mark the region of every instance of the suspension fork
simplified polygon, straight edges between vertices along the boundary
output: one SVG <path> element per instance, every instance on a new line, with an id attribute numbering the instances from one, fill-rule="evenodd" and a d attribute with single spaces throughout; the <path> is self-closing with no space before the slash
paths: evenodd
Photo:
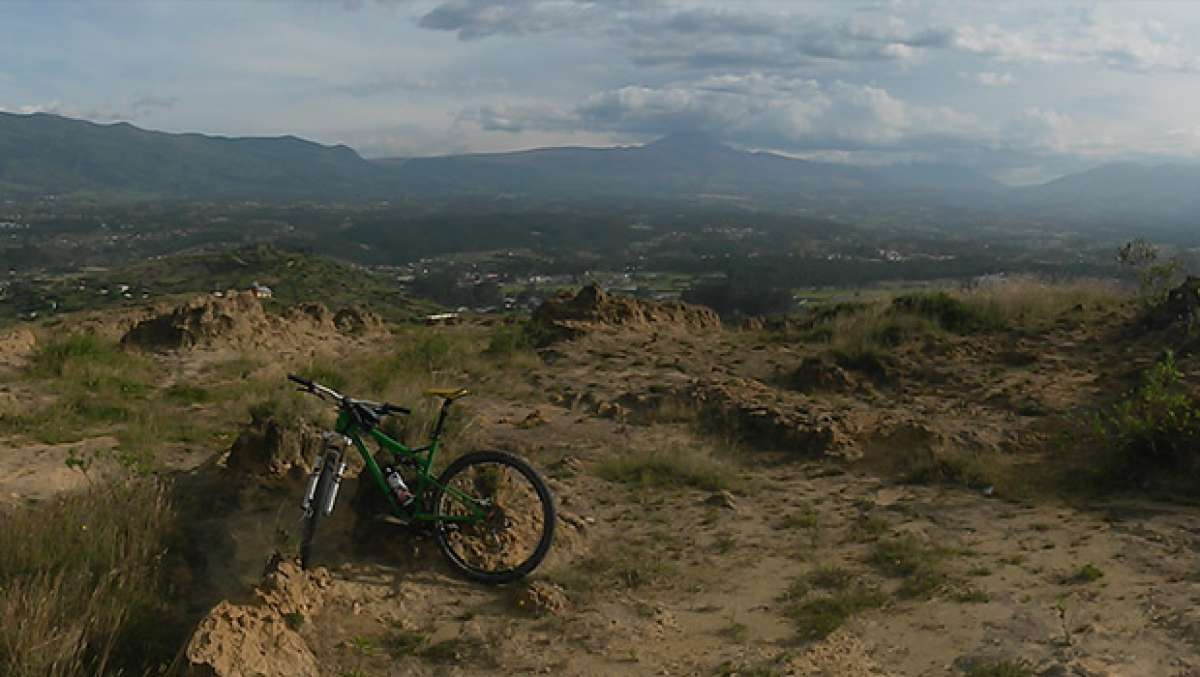
<path id="1" fill-rule="evenodd" d="M 322 434 L 323 440 L 322 450 L 314 461 L 313 470 L 309 477 L 302 503 L 302 509 L 305 516 L 310 516 L 315 509 L 320 509 L 325 517 L 331 515 L 335 505 L 336 498 L 348 464 L 344 461 L 345 451 L 352 441 L 347 437 L 337 432 L 326 432 Z M 332 483 L 322 505 L 315 505 L 317 485 L 325 463 L 328 458 L 337 464 Z"/>

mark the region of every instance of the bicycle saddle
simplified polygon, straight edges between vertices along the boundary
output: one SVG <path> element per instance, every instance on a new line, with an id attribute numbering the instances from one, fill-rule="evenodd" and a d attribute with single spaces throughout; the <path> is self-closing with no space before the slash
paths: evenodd
<path id="1" fill-rule="evenodd" d="M 470 394 L 469 389 L 464 386 L 459 388 L 434 388 L 426 389 L 423 393 L 427 396 L 444 398 L 448 400 L 454 400 Z"/>

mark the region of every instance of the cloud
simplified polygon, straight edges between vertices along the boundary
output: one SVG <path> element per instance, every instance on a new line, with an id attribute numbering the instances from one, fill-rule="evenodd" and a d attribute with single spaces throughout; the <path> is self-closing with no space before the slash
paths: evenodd
<path id="1" fill-rule="evenodd" d="M 518 132 L 532 129 L 543 130 L 609 132 L 645 139 L 685 130 L 707 132 L 741 145 L 788 151 L 845 150 L 934 148 L 938 145 L 961 145 L 969 137 L 983 133 L 982 126 L 973 116 L 946 107 L 924 106 L 901 100 L 882 88 L 845 82 L 822 84 L 816 80 L 755 73 L 743 76 L 723 75 L 657 87 L 633 85 L 597 92 L 568 108 L 546 103 L 537 104 L 484 106 L 465 115 L 488 131 Z"/>
<path id="2" fill-rule="evenodd" d="M 955 35 L 947 28 L 912 29 L 903 19 L 889 15 L 856 15 L 844 20 L 829 20 L 799 13 L 719 9 L 707 7 L 679 7 L 656 0 L 445 0 L 419 19 L 420 27 L 455 33 L 460 40 L 471 41 L 499 35 L 524 36 L 557 32 L 601 38 L 618 43 L 637 65 L 651 66 L 778 68 L 829 61 L 904 60 L 915 58 L 921 50 L 951 46 Z"/>
<path id="3" fill-rule="evenodd" d="M 1000 87 L 1012 85 L 1017 81 L 1011 73 L 1007 72 L 1000 73 L 987 71 L 983 71 L 975 74 L 974 79 L 979 83 L 988 87 Z"/>
<path id="4" fill-rule="evenodd" d="M 387 93 L 425 91 L 433 90 L 439 88 L 439 83 L 432 79 L 400 75 L 364 81 L 341 86 L 337 88 L 355 97 L 368 97 Z"/>
<path id="5" fill-rule="evenodd" d="M 602 38 L 617 43 L 636 65 L 709 69 L 728 68 L 761 69 L 843 62 L 882 61 L 909 62 L 932 50 L 964 52 L 1005 63 L 1089 63 L 1115 69 L 1143 72 L 1192 72 L 1200 70 L 1200 58 L 1187 34 L 1171 32 L 1163 23 L 1052 6 L 1015 29 L 973 15 L 1006 17 L 1005 11 L 974 11 L 970 14 L 907 11 L 908 19 L 897 16 L 894 2 L 857 8 L 839 19 L 818 14 L 810 5 L 794 4 L 783 10 L 747 3 L 722 7 L 670 4 L 656 0 L 444 0 L 418 19 L 419 27 L 455 33 L 461 41 L 479 40 L 494 36 L 528 36 L 554 32 Z"/>
<path id="6" fill-rule="evenodd" d="M 127 112 L 104 108 L 93 108 L 64 104 L 58 101 L 20 105 L 10 107 L 0 106 L 0 112 L 16 113 L 25 115 L 38 114 L 47 114 L 87 120 L 95 122 L 111 122 L 131 119 L 131 117 Z"/>
<path id="7" fill-rule="evenodd" d="M 131 105 L 132 110 L 136 113 L 144 112 L 155 109 L 170 109 L 175 107 L 179 102 L 179 98 L 172 96 L 144 96 L 133 101 Z"/>
<path id="8" fill-rule="evenodd" d="M 953 46 L 958 50 L 991 58 L 1004 63 L 1064 64 L 1094 64 L 1113 69 L 1141 72 L 1176 72 L 1187 73 L 1200 71 L 1200 59 L 1188 40 L 1167 31 L 1163 25 L 1152 21 L 1102 19 L 1087 14 L 1074 20 L 1049 21 L 1045 26 L 1027 25 L 1015 30 L 1002 28 L 995 24 L 965 25 L 956 30 Z"/>

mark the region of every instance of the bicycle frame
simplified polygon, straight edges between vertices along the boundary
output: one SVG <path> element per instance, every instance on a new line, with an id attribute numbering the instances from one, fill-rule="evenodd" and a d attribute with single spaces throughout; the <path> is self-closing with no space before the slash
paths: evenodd
<path id="1" fill-rule="evenodd" d="M 440 438 L 448 412 L 450 402 L 446 400 L 441 408 L 436 425 L 427 445 L 417 447 L 409 447 L 385 434 L 377 426 L 368 431 L 369 437 L 379 443 L 395 463 L 407 460 L 418 469 L 416 486 L 409 489 L 418 497 L 425 496 L 430 489 L 444 488 L 451 496 L 470 509 L 470 515 L 438 515 L 436 505 L 432 512 L 426 511 L 418 500 L 410 514 L 397 503 L 379 465 L 366 447 L 360 427 L 348 412 L 340 410 L 334 431 L 349 438 L 362 457 L 366 468 L 386 499 L 393 515 L 399 517 L 407 517 L 415 521 L 435 521 L 474 523 L 482 521 L 487 517 L 487 509 L 473 498 L 451 487 L 444 487 L 429 473 L 441 442 Z"/>

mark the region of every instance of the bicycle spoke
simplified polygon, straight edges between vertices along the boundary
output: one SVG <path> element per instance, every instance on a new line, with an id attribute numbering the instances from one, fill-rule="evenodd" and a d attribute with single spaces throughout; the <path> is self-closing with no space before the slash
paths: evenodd
<path id="1" fill-rule="evenodd" d="M 471 498 L 485 513 L 480 521 L 456 523 L 455 529 L 446 533 L 447 544 L 466 565 L 479 570 L 497 572 L 513 569 L 528 560 L 536 549 L 544 531 L 542 503 L 534 485 L 517 469 L 501 463 L 480 463 L 468 467 L 453 478 L 449 486 L 455 491 L 447 491 L 438 507 L 441 514 L 450 516 L 471 515 L 476 511 L 465 501 L 454 496 L 458 491 Z"/>

